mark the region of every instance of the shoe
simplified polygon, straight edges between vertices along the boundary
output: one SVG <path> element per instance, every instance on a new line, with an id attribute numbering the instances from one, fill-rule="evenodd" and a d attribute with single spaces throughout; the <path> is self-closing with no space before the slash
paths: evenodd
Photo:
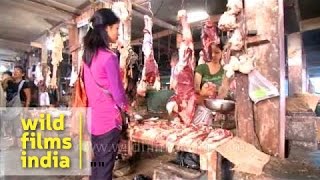
<path id="1" fill-rule="evenodd" d="M 126 161 L 119 159 L 120 160 L 116 160 L 115 163 L 113 170 L 114 168 L 114 170 L 118 170 L 123 168 L 127 166 L 131 166 L 130 165 L 128 161 Z"/>
<path id="2" fill-rule="evenodd" d="M 132 166 L 128 165 L 130 166 L 126 166 L 120 169 L 116 170 L 113 171 L 113 175 L 117 177 L 117 178 L 121 177 L 126 176 L 133 173 L 133 169 Z"/>

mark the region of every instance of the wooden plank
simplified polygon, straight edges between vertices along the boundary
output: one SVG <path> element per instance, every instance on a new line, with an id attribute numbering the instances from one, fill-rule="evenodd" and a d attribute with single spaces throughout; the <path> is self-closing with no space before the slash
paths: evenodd
<path id="1" fill-rule="evenodd" d="M 168 36 L 175 33 L 174 31 L 170 30 L 165 30 L 155 33 L 153 33 L 153 40 L 156 40 L 160 38 Z M 143 38 L 140 38 L 132 40 L 132 44 L 136 44 L 141 43 L 143 42 Z"/>
<path id="2" fill-rule="evenodd" d="M 153 17 L 152 16 L 153 24 L 163 28 L 171 30 L 177 32 L 179 32 L 179 29 L 175 26 L 164 21 L 155 17 Z M 139 18 L 143 19 L 144 18 L 144 14 L 141 13 L 133 9 L 133 11 L 132 15 Z"/>
<path id="3" fill-rule="evenodd" d="M 31 49 L 31 48 L 30 44 L 25 43 L 21 42 L 14 41 L 5 39 L 0 39 L 0 47 L 6 49 L 11 49 L 23 51 L 27 51 Z"/>
<path id="4" fill-rule="evenodd" d="M 237 128 L 237 136 L 248 143 L 254 145 L 257 149 L 261 149 L 260 144 L 255 131 L 254 120 L 253 108 L 253 104 L 250 98 L 248 92 L 249 90 L 248 83 L 249 85 L 248 76 L 240 73 L 236 73 L 236 105 L 236 113 L 235 111 L 236 116 Z"/>
<path id="5" fill-rule="evenodd" d="M 221 163 L 218 163 L 218 153 L 214 151 L 215 152 L 209 153 L 211 154 L 209 158 L 208 169 L 208 180 L 219 180 L 221 177 L 221 175 L 219 175 L 219 167 L 221 171 L 221 167 L 218 165 Z"/>
<path id="6" fill-rule="evenodd" d="M 67 11 L 65 12 L 72 13 L 78 15 L 80 15 L 80 10 L 76 8 L 60 2 L 58 2 L 54 0 L 28 0 L 31 1 L 43 4 L 43 5 L 47 5 L 47 6 L 56 8 L 60 10 Z"/>
<path id="7" fill-rule="evenodd" d="M 252 29 L 257 30 L 258 34 L 263 36 L 270 41 L 270 43 L 249 48 L 249 51 L 254 52 L 256 59 L 256 68 L 260 73 L 279 88 L 280 82 L 280 71 L 285 71 L 285 69 L 280 69 L 279 37 L 285 36 L 279 32 L 279 26 L 284 26 L 276 23 L 283 14 L 279 14 L 278 8 L 279 8 L 278 0 L 262 0 L 258 1 L 254 0 L 245 0 L 245 11 L 247 22 L 247 29 Z M 279 155 L 280 143 L 280 129 L 279 131 L 280 123 L 280 103 L 279 98 L 267 99 L 269 100 L 262 101 L 255 105 L 254 114 L 255 124 L 257 135 L 263 151 L 272 155 Z"/>
<path id="8" fill-rule="evenodd" d="M 286 101 L 286 87 L 285 89 L 286 83 L 286 74 L 285 67 L 286 69 L 285 58 L 285 53 L 284 32 L 284 0 L 278 0 L 278 14 L 279 12 L 278 21 L 278 30 L 279 46 L 279 50 L 280 70 L 280 86 L 279 90 L 280 94 L 279 100 L 280 112 L 279 117 L 280 115 L 279 136 L 279 155 L 283 160 L 285 157 L 285 137 L 286 121 L 286 117 L 285 115 L 286 111 L 285 107 Z"/>
<path id="9" fill-rule="evenodd" d="M 302 35 L 299 31 L 298 33 L 293 33 L 288 35 L 287 41 L 288 47 L 288 69 L 289 89 L 289 95 L 292 95 L 296 93 L 302 93 L 307 91 L 307 83 L 306 78 L 307 80 L 306 69 L 306 59 L 304 55 L 303 54 L 303 48 Z"/>
<path id="10" fill-rule="evenodd" d="M 75 23 L 76 23 L 78 28 L 80 28 L 82 26 L 86 25 L 90 18 L 91 18 L 95 11 L 101 8 L 109 8 L 111 7 L 111 3 L 109 2 L 104 2 L 102 3 L 97 3 L 91 4 L 85 8 L 84 9 L 81 13 L 81 15 L 77 16 L 75 19 Z"/>
<path id="11" fill-rule="evenodd" d="M 301 32 L 309 31 L 311 30 L 320 29 L 320 17 L 315 17 L 317 18 L 313 18 L 300 21 Z"/>
<path id="12" fill-rule="evenodd" d="M 72 56 L 72 65 L 75 67 L 77 67 L 78 61 L 78 49 L 79 45 L 78 30 L 77 26 L 75 24 L 73 25 L 69 24 L 71 25 L 68 25 L 69 37 L 69 48 L 71 52 Z"/>

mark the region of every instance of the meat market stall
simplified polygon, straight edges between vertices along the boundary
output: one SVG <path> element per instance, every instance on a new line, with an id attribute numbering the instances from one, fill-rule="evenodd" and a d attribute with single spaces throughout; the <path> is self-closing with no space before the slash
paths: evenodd
<path id="1" fill-rule="evenodd" d="M 274 83 L 269 81 L 270 77 L 264 74 L 270 74 L 269 70 L 259 71 L 267 63 L 259 62 L 265 47 L 271 48 L 270 42 L 277 43 L 258 25 L 254 27 L 252 21 L 260 15 L 253 16 L 251 12 L 256 12 L 255 6 L 245 6 L 251 1 L 229 0 L 227 6 L 227 10 L 221 17 L 217 26 L 226 37 L 226 42 L 223 48 L 221 64 L 224 71 L 223 81 L 216 97 L 202 97 L 196 92 L 194 82 L 196 65 L 201 63 L 210 57 L 212 44 L 219 44 L 220 40 L 212 18 L 209 17 L 202 22 L 201 40 L 200 44 L 201 50 L 199 62 L 195 57 L 195 43 L 193 39 L 192 29 L 186 9 L 182 9 L 177 12 L 178 28 L 158 19 L 151 11 L 151 2 L 146 9 L 128 0 L 121 2 L 100 2 L 75 19 L 75 24 L 70 26 L 70 48 L 74 56 L 73 63 L 75 67 L 79 65 L 78 55 L 81 51 L 81 38 L 77 35 L 78 26 L 82 26 L 95 10 L 104 7 L 113 8 L 118 14 L 121 21 L 119 35 L 121 43 L 114 46 L 120 54 L 120 65 L 124 86 L 128 89 L 134 72 L 130 64 L 135 59 L 143 59 L 141 76 L 134 87 L 136 93 L 133 97 L 134 100 L 145 97 L 148 91 L 159 91 L 161 87 L 160 74 L 153 44 L 155 39 L 153 31 L 153 24 L 172 30 L 177 34 L 178 57 L 175 62 L 171 64 L 170 88 L 173 92 L 166 106 L 169 115 L 169 119 L 147 120 L 143 118 L 131 121 L 128 130 L 129 155 L 134 155 L 132 149 L 133 143 L 147 144 L 154 147 L 161 148 L 169 152 L 180 151 L 194 153 L 200 155 L 200 166 L 202 170 L 208 170 L 209 179 L 217 179 L 219 169 L 218 154 L 220 154 L 235 164 L 242 171 L 260 175 L 264 166 L 268 161 L 270 157 L 257 149 L 273 155 L 277 154 L 281 145 L 279 136 L 275 131 L 271 139 L 276 139 L 277 144 L 267 147 L 271 141 L 266 139 L 270 136 L 265 132 L 270 131 L 270 126 L 266 126 L 267 130 L 254 128 L 254 118 L 257 118 L 259 127 L 264 127 L 265 122 L 260 121 L 262 116 L 257 110 L 262 110 L 267 117 L 269 125 L 274 114 L 267 116 L 265 110 L 272 105 L 272 110 L 276 106 L 269 102 L 278 101 L 279 92 Z M 133 15 L 143 19 L 144 27 L 138 30 L 143 33 L 141 53 L 137 54 L 133 51 L 130 34 L 132 26 L 131 22 Z M 224 102 L 232 102 L 234 109 L 226 111 L 213 109 L 208 111 L 210 116 L 202 118 L 207 124 L 196 124 L 198 105 L 205 104 L 207 108 L 210 101 L 223 102 L 219 108 L 223 110 Z M 218 128 L 213 128 L 209 122 L 220 118 L 228 119 L 230 114 L 234 114 L 237 127 L 235 134 L 229 130 Z M 230 101 L 224 100 L 229 92 L 230 86 L 235 79 L 236 84 L 235 93 L 235 99 Z M 253 2 L 267 13 L 269 13 L 269 6 Z M 235 154 L 253 159 L 249 164 Z M 242 150 L 232 149 L 232 144 L 244 147 Z M 274 62 L 272 66 L 279 69 L 278 64 Z M 278 7 L 278 3 L 274 0 L 272 4 Z M 274 74 L 274 78 L 278 78 L 279 74 Z M 259 51 L 253 50 L 260 47 Z M 276 122 L 272 126 L 278 126 Z M 209 83 L 208 87 L 213 89 Z M 216 110 L 212 114 L 211 110 Z M 277 133 L 280 128 L 276 128 Z M 278 111 L 274 113 L 279 115 Z M 253 154 L 257 155 L 251 158 Z"/>

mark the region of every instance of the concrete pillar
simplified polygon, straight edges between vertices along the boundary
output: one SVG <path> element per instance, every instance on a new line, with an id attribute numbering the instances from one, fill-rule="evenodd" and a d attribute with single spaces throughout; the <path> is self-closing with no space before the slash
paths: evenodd
<path id="1" fill-rule="evenodd" d="M 294 94 L 297 93 L 302 93 L 307 91 L 307 84 L 306 63 L 306 57 L 303 50 L 302 34 L 299 32 L 296 33 L 288 34 L 287 38 L 288 50 L 288 70 L 289 92 L 289 96 Z"/>

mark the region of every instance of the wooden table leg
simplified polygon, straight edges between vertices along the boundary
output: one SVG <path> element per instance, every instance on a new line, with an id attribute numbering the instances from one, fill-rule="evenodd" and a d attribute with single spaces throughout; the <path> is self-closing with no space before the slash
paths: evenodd
<path id="1" fill-rule="evenodd" d="M 128 149 L 128 156 L 131 157 L 133 156 L 134 147 L 133 142 L 134 141 L 128 140 L 128 145 L 127 143 Z"/>
<path id="2" fill-rule="evenodd" d="M 212 151 L 210 158 L 209 156 L 208 173 L 208 180 L 220 180 L 221 178 L 221 157 L 218 156 L 220 156 L 215 150 L 213 153 Z"/>

